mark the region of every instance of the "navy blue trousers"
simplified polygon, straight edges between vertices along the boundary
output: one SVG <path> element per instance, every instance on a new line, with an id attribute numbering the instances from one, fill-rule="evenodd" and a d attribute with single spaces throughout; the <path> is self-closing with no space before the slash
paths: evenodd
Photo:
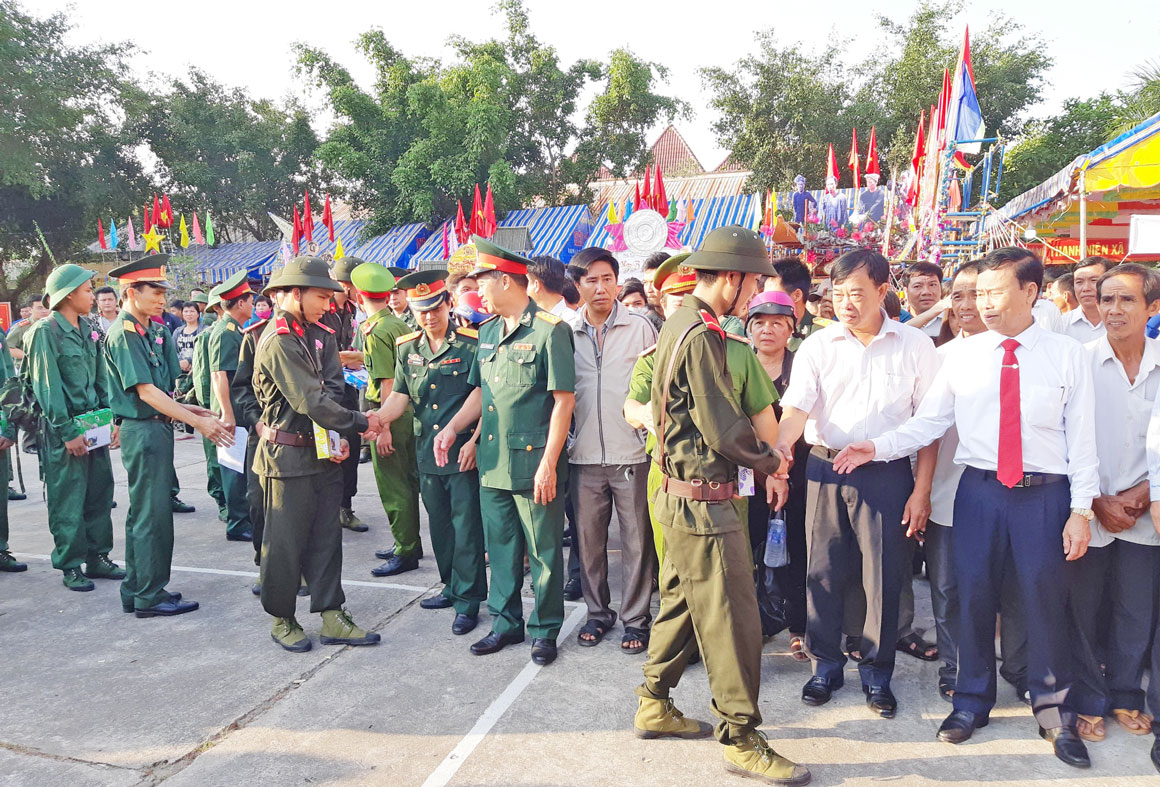
<path id="1" fill-rule="evenodd" d="M 1070 490 L 1067 481 L 1011 490 L 976 468 L 966 467 L 955 498 L 952 559 L 960 600 L 957 684 L 953 702 L 956 709 L 987 715 L 996 702 L 995 620 L 1000 607 L 1004 565 L 1012 566 L 1025 614 L 1028 643 L 1028 686 L 1036 719 L 1046 729 L 1075 723 L 1074 711 L 1067 705 L 1071 684 L 1067 603 L 1073 564 L 1066 563 L 1061 536 L 1070 511 Z"/>

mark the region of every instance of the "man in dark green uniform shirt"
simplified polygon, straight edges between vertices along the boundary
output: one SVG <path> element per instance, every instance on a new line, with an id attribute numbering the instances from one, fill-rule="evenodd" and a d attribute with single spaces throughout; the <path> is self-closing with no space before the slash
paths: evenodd
<path id="1" fill-rule="evenodd" d="M 438 609 L 454 606 L 457 613 L 451 629 L 457 636 L 474 630 L 479 608 L 487 593 L 483 528 L 480 509 L 479 477 L 476 468 L 476 444 L 470 429 L 457 436 L 444 467 L 435 462 L 434 439 L 457 412 L 473 389 L 467 379 L 475 360 L 478 334 L 474 329 L 456 329 L 450 319 L 451 306 L 444 269 L 410 273 L 397 283 L 406 291 L 409 303 L 424 330 L 399 337 L 393 388 L 379 412 L 380 422 L 385 425 L 401 419 L 405 428 L 409 404 L 414 406 L 420 491 L 430 524 L 432 546 L 444 588 L 440 595 L 420 601 L 421 608 Z M 377 442 L 392 450 L 390 430 L 384 429 Z"/>
<path id="2" fill-rule="evenodd" d="M 666 550 L 660 576 L 661 608 L 654 623 L 634 727 L 638 737 L 697 737 L 701 725 L 674 710 L 669 694 L 678 683 L 694 647 L 690 635 L 695 633 L 707 670 L 715 714 L 721 719 L 716 729 L 728 770 L 779 784 L 801 785 L 810 781 L 809 771 L 776 753 L 756 727 L 762 722 L 758 705 L 762 641 L 747 528 L 736 498 L 738 465 L 768 475 L 766 493 L 771 505 L 782 459 L 758 437 L 740 405 L 726 362 L 726 337 L 716 315 L 731 313 L 738 303 L 747 303 L 755 292 L 757 276 L 772 274 L 763 241 L 755 233 L 735 225 L 714 230 L 684 264 L 697 272 L 697 286 L 665 323 L 658 340 L 651 402 L 658 439 L 656 460 L 663 473 L 653 513 L 663 529 Z"/>
<path id="3" fill-rule="evenodd" d="M 234 402 L 230 394 L 230 385 L 237 368 L 242 336 L 242 325 L 250 319 L 253 309 L 253 296 L 245 270 L 234 273 L 210 292 L 221 301 L 224 315 L 210 328 L 207 351 L 210 380 L 210 407 L 231 430 L 237 425 Z M 219 464 L 223 491 L 227 508 L 226 539 L 232 541 L 252 541 L 253 535 L 246 497 L 246 475 Z"/>
<path id="4" fill-rule="evenodd" d="M 420 326 L 416 317 L 409 307 L 408 298 L 402 289 L 393 290 L 388 299 L 388 303 L 391 313 L 406 324 L 411 331 L 419 330 Z M 408 275 L 412 272 L 402 267 L 391 266 L 387 269 L 397 281 L 403 277 Z"/>
<path id="5" fill-rule="evenodd" d="M 7 495 L 0 502 L 0 572 L 21 572 L 27 570 L 27 565 L 15 559 L 9 550 L 8 502 L 13 492 L 9 486 Z M 6 487 L 11 478 L 11 468 L 9 450 L 14 444 L 17 436 L 15 426 L 4 422 L 0 431 L 0 453 L 4 454 L 0 462 L 0 488 Z M 15 366 L 2 330 L 0 332 L 0 384 L 16 375 Z"/>
<path id="6" fill-rule="evenodd" d="M 264 609 L 274 617 L 271 638 L 286 650 L 299 653 L 311 649 L 311 641 L 295 618 L 296 597 L 303 574 L 311 591 L 311 611 L 321 613 L 323 622 L 320 639 L 323 644 L 371 645 L 380 641 L 379 634 L 360 629 L 342 606 L 345 600 L 341 585 L 342 545 L 338 514 L 342 491 L 340 463 L 350 452 L 345 439 L 330 453 L 328 430 L 339 433 L 359 429 L 369 440 L 377 436 L 377 416 L 346 409 L 327 395 L 321 341 L 309 342 L 306 325 L 319 321 L 339 285 L 331 279 L 326 261 L 313 257 L 297 257 L 278 273 L 274 293 L 278 305 L 259 340 L 254 361 L 254 388 L 262 410 L 260 438 L 254 465 L 263 482 L 265 515 L 261 563 L 261 598 Z M 326 445 L 317 444 L 315 435 L 321 431 Z"/>
<path id="7" fill-rule="evenodd" d="M 46 486 L 49 527 L 54 537 L 53 566 L 63 572 L 64 586 L 77 592 L 95 589 L 90 578 L 123 579 L 126 573 L 108 558 L 113 546 L 112 509 L 113 479 L 108 445 L 87 450 L 84 429 L 73 420 L 77 417 L 110 407 L 110 397 L 97 329 L 83 316 L 90 314 L 94 298 L 91 280 L 95 273 L 76 265 L 68 264 L 57 267 L 48 277 L 46 301 L 53 314 L 34 325 L 25 338 L 25 369 L 43 415 L 41 431 L 41 470 Z"/>
<path id="8" fill-rule="evenodd" d="M 210 407 L 211 397 L 211 377 L 209 357 L 209 340 L 212 329 L 212 325 L 199 333 L 194 342 L 194 356 L 191 369 L 193 403 L 205 408 Z M 219 518 L 222 522 L 228 522 L 228 513 L 221 475 L 221 469 L 217 461 L 217 449 L 213 442 L 203 438 L 203 450 L 206 461 L 207 485 L 207 492 L 218 506 Z M 207 300 L 205 313 L 215 317 L 222 306 L 220 299 L 215 296 Z"/>
<path id="9" fill-rule="evenodd" d="M 166 590 L 172 559 L 173 541 L 172 480 L 167 468 L 173 468 L 173 443 L 171 420 L 182 420 L 219 445 L 232 445 L 232 433 L 205 408 L 175 403 L 168 393 L 173 388 L 173 372 L 167 361 L 166 343 L 173 339 L 144 327 L 164 310 L 169 283 L 165 278 L 166 253 L 145 257 L 115 269 L 109 275 L 122 281 L 124 308 L 107 333 L 104 349 L 112 409 L 120 420 L 121 455 L 128 477 L 130 503 L 126 521 L 126 574 L 121 590 L 122 605 L 126 611 L 135 610 L 137 617 L 169 616 L 194 611 L 198 605 Z"/>
<path id="10" fill-rule="evenodd" d="M 556 640 L 563 622 L 563 559 L 564 495 L 568 466 L 563 450 L 574 406 L 575 371 L 572 329 L 557 317 L 538 308 L 527 294 L 527 259 L 476 236 L 477 274 L 483 300 L 498 318 L 481 326 L 476 360 L 468 381 L 476 387 L 449 425 L 441 430 L 434 447 L 438 464 L 445 465 L 457 435 L 473 426 L 482 413 L 477 460 L 481 484 L 481 507 L 492 574 L 488 603 L 493 631 L 470 647 L 473 653 L 484 656 L 525 639 L 521 591 L 525 550 L 530 562 L 536 604 L 526 626 L 532 637 L 532 660 L 544 666 L 557 658 Z"/>

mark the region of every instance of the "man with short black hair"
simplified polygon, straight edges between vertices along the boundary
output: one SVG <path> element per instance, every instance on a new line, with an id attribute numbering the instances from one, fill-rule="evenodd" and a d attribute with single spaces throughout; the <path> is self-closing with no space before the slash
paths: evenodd
<path id="1" fill-rule="evenodd" d="M 640 278 L 643 284 L 649 308 L 648 320 L 658 332 L 663 325 L 664 317 L 661 309 L 660 294 L 655 285 L 656 272 L 663 263 L 672 256 L 667 252 L 662 251 L 651 254 L 645 261 L 642 274 Z"/>
<path id="2" fill-rule="evenodd" d="M 906 306 L 913 318 L 907 322 L 913 322 L 912 326 L 919 329 L 933 340 L 937 338 L 941 330 L 943 319 L 941 310 L 934 311 L 942 298 L 942 269 L 937 265 L 927 262 L 915 262 L 908 266 L 905 278 Z"/>
<path id="3" fill-rule="evenodd" d="M 119 310 L 119 300 L 116 290 L 109 286 L 103 286 L 95 290 L 97 313 L 96 321 L 103 336 L 116 318 Z"/>
<path id="4" fill-rule="evenodd" d="M 564 320 L 574 330 L 579 327 L 579 317 L 576 311 L 569 307 L 563 296 L 566 280 L 566 268 L 562 262 L 550 256 L 541 255 L 531 258 L 532 264 L 527 268 L 528 294 L 540 308 Z"/>
<path id="5" fill-rule="evenodd" d="M 790 351 L 796 351 L 803 339 L 809 336 L 815 328 L 814 317 L 806 307 L 812 284 L 810 272 L 807 266 L 795 257 L 782 257 L 773 262 L 774 274 L 766 278 L 764 289 L 768 291 L 774 289 L 781 290 L 793 300 L 795 313 L 798 323 L 796 331 L 797 336 L 791 338 L 787 346 Z"/>
<path id="6" fill-rule="evenodd" d="M 1078 341 L 1082 344 L 1086 344 L 1103 336 L 1106 331 L 1100 315 L 1100 299 L 1098 293 L 1098 283 L 1102 277 L 1114 264 L 1111 260 L 1098 256 L 1089 256 L 1079 262 L 1071 274 L 1072 280 L 1073 295 L 1078 306 L 1064 315 L 1064 326 L 1062 332 Z"/>

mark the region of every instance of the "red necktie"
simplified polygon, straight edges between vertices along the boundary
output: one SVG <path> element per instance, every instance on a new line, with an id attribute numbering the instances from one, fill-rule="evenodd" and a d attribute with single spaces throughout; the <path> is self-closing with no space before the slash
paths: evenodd
<path id="1" fill-rule="evenodd" d="M 1022 480 L 1024 474 L 1022 457 L 1019 368 L 1015 350 L 1019 345 L 1017 341 L 1009 338 L 1001 342 L 1004 352 L 1000 377 L 1000 407 L 997 479 L 1010 489 Z"/>

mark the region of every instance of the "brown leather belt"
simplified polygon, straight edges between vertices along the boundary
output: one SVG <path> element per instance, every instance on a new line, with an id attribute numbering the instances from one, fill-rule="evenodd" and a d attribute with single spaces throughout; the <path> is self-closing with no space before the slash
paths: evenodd
<path id="1" fill-rule="evenodd" d="M 702 502 L 718 502 L 728 500 L 735 496 L 736 486 L 735 482 L 709 482 L 698 479 L 688 482 L 662 475 L 661 489 L 667 493 L 675 496 Z"/>
<path id="2" fill-rule="evenodd" d="M 259 436 L 271 443 L 279 445 L 299 447 L 304 447 L 314 445 L 313 436 L 309 437 L 298 433 L 277 430 L 260 423 L 256 426 Z"/>

